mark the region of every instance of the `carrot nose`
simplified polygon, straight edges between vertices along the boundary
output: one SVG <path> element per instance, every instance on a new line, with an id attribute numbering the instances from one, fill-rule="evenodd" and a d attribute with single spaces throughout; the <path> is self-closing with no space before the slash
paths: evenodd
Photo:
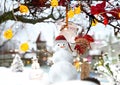
<path id="1" fill-rule="evenodd" d="M 60 48 L 64 48 L 66 46 L 60 46 Z"/>

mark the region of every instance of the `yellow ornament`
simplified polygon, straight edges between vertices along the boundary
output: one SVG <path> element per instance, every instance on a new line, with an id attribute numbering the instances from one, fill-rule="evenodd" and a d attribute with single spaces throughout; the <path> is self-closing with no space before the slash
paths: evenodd
<path id="1" fill-rule="evenodd" d="M 24 5 L 20 5 L 19 10 L 21 13 L 28 13 L 29 10 L 27 6 Z"/>
<path id="2" fill-rule="evenodd" d="M 81 13 L 81 9 L 79 5 L 78 7 L 75 7 L 74 12 L 76 14 L 80 14 Z"/>
<path id="3" fill-rule="evenodd" d="M 95 25 L 99 22 L 95 19 L 93 20 L 92 21 L 91 27 L 92 26 L 97 26 Z"/>
<path id="4" fill-rule="evenodd" d="M 7 39 L 11 39 L 13 36 L 13 34 L 12 29 L 7 29 L 4 33 L 4 37 Z"/>
<path id="5" fill-rule="evenodd" d="M 74 11 L 71 9 L 70 9 L 67 14 L 68 14 L 68 18 L 72 18 L 74 15 Z"/>
<path id="6" fill-rule="evenodd" d="M 51 0 L 51 6 L 54 7 L 58 6 L 58 0 Z"/>
<path id="7" fill-rule="evenodd" d="M 25 52 L 26 51 L 29 49 L 29 46 L 27 42 L 23 43 L 20 45 L 20 50 Z"/>
<path id="8" fill-rule="evenodd" d="M 80 62 L 79 61 L 75 61 L 73 64 L 78 72 L 79 70 L 80 72 Z"/>

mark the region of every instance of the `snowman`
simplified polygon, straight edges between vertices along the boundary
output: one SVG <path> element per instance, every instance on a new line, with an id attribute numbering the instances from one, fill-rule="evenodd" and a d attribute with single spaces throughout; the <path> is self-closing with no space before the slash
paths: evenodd
<path id="1" fill-rule="evenodd" d="M 72 55 L 72 51 L 71 53 L 69 49 L 70 47 L 70 46 L 66 39 L 63 35 L 60 35 L 56 37 L 55 42 L 55 49 L 54 49 L 55 51 L 52 57 L 53 63 L 54 64 L 50 67 L 49 74 L 49 79 L 50 83 L 55 83 L 65 81 L 72 80 L 76 80 L 77 78 L 77 72 L 74 66 L 72 65 L 74 57 Z"/>
<path id="2" fill-rule="evenodd" d="M 32 62 L 32 66 L 31 64 L 32 69 L 39 69 L 40 67 L 39 62 L 38 64 L 38 59 L 35 55 L 35 57 L 33 57 Z"/>
<path id="3" fill-rule="evenodd" d="M 38 62 L 38 59 L 35 55 L 32 60 L 31 68 L 32 68 L 30 71 L 29 75 L 29 79 L 32 80 L 39 80 L 43 79 L 44 75 L 44 73 L 42 69 L 41 70 L 40 66 Z"/>

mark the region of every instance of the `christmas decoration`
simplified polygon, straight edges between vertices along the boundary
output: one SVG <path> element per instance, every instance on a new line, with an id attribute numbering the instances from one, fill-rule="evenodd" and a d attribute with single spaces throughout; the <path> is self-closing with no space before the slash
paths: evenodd
<path id="1" fill-rule="evenodd" d="M 78 7 L 75 7 L 74 12 L 74 14 L 80 14 L 81 13 L 81 9 L 79 5 Z"/>
<path id="2" fill-rule="evenodd" d="M 89 78 L 91 68 L 90 67 L 90 66 L 86 60 L 83 60 L 83 63 L 81 65 L 81 78 L 80 76 L 81 80 L 87 79 L 85 78 Z"/>
<path id="3" fill-rule="evenodd" d="M 76 40 L 77 45 L 75 46 L 75 50 L 79 50 L 79 53 L 83 54 L 89 46 L 89 44 L 88 40 L 87 40 L 84 38 L 80 38 Z"/>
<path id="4" fill-rule="evenodd" d="M 55 42 L 59 42 L 60 40 L 60 42 L 63 41 L 67 42 L 65 37 L 62 35 L 60 35 L 56 37 Z"/>
<path id="5" fill-rule="evenodd" d="M 4 33 L 4 37 L 7 39 L 11 39 L 13 37 L 13 33 L 12 29 L 7 29 Z"/>
<path id="6" fill-rule="evenodd" d="M 78 51 L 79 54 L 84 54 L 89 47 L 90 47 L 90 43 L 93 42 L 94 42 L 94 40 L 90 35 L 86 35 L 82 36 L 83 35 L 80 36 L 79 34 L 76 38 L 75 36 L 75 42 L 76 44 L 74 49 Z"/>
<path id="7" fill-rule="evenodd" d="M 33 56 L 32 63 L 31 67 L 32 69 L 29 74 L 29 78 L 32 80 L 39 80 L 43 78 L 44 74 L 43 70 L 41 69 L 39 63 L 38 62 L 38 58 L 35 56 L 34 58 Z"/>
<path id="8" fill-rule="evenodd" d="M 92 36 L 85 34 L 87 35 L 85 35 L 82 37 L 86 39 L 90 42 L 94 42 L 94 40 Z"/>
<path id="9" fill-rule="evenodd" d="M 65 10 L 70 10 L 68 9 L 72 8 L 74 12 L 79 5 L 83 14 L 84 13 L 87 18 L 89 15 L 89 21 L 87 23 L 89 22 L 90 23 L 88 28 L 89 28 L 88 32 L 91 28 L 90 29 L 91 25 L 91 19 L 95 19 L 91 17 L 93 16 L 95 17 L 99 23 L 103 23 L 104 24 L 103 18 L 104 19 L 105 17 L 109 21 L 108 25 L 112 26 L 114 29 L 118 29 L 119 31 L 119 27 L 115 23 L 114 25 L 112 24 L 115 20 L 119 20 L 120 18 L 119 19 L 120 7 L 117 5 L 119 5 L 119 1 L 106 1 L 105 0 L 103 1 L 94 3 L 94 1 L 89 2 L 91 3 L 93 3 L 88 5 L 89 1 L 87 2 L 74 1 L 68 0 L 58 0 L 58 5 L 61 6 L 61 7 L 57 7 L 57 10 L 59 11 L 54 11 L 54 8 L 50 9 L 51 10 L 50 12 L 52 13 L 47 13 L 46 17 L 45 15 L 44 17 L 45 10 L 50 8 L 51 4 L 50 5 L 50 1 L 44 0 L 24 0 L 23 3 L 22 3 L 18 1 L 17 2 L 22 5 L 27 6 L 29 10 L 29 15 L 31 16 L 24 16 L 21 14 L 20 14 L 16 13 L 20 10 L 16 10 L 20 8 L 20 6 L 16 7 L 13 7 L 13 9 L 8 11 L 3 11 L 3 12 L 0 17 L 0 23 L 2 23 L 8 20 L 15 20 L 27 23 L 32 23 L 34 24 L 38 22 L 42 22 L 49 19 L 50 18 L 56 21 L 56 20 L 61 19 L 67 17 L 63 12 L 65 12 Z M 67 28 L 67 18 L 66 19 L 66 23 L 65 28 Z M 56 14 L 60 15 L 56 18 Z M 63 7 L 63 11 L 62 12 L 61 8 L 62 7 Z M 98 17 L 96 18 L 96 14 Z M 118 2 L 116 3 L 118 4 L 113 4 L 115 3 Z M 10 9 L 12 8 L 7 8 Z M 32 16 L 33 18 L 30 17 Z M 111 2 L 115 2 L 113 3 Z M 40 12 L 40 16 L 39 14 Z M 17 16 L 15 15 L 17 14 Z M 75 12 L 74 13 L 75 15 Z"/>
<path id="10" fill-rule="evenodd" d="M 112 9 L 109 11 L 106 12 L 113 15 L 112 16 L 119 20 L 120 18 L 120 7 L 118 7 L 116 8 Z"/>
<path id="11" fill-rule="evenodd" d="M 67 14 L 68 14 L 68 18 L 72 18 L 74 15 L 74 11 L 71 9 L 70 9 Z"/>
<path id="12" fill-rule="evenodd" d="M 17 54 L 16 54 L 11 65 L 11 70 L 14 72 L 22 72 L 23 71 L 23 67 L 24 67 L 23 63 L 19 55 Z"/>
<path id="13" fill-rule="evenodd" d="M 20 45 L 20 50 L 25 52 L 26 51 L 29 49 L 29 46 L 27 42 L 23 43 Z"/>
<path id="14" fill-rule="evenodd" d="M 69 43 L 74 43 L 74 37 L 75 37 L 78 30 L 78 26 L 74 23 L 69 22 L 68 25 L 68 26 L 67 30 L 63 29 L 65 30 L 60 30 L 62 31 L 58 34 L 63 35 L 64 35 Z"/>
<path id="15" fill-rule="evenodd" d="M 55 51 L 52 57 L 53 63 L 53 64 L 50 69 L 49 72 L 49 79 L 51 83 L 54 83 L 64 81 L 77 79 L 77 72 L 75 68 L 72 64 L 73 62 L 73 58 L 72 53 L 68 50 L 69 48 L 68 43 L 63 35 L 60 35 L 56 37 L 55 42 L 55 49 L 54 49 Z"/>
<path id="16" fill-rule="evenodd" d="M 39 69 L 40 67 L 40 66 L 38 62 L 38 58 L 37 57 L 33 57 L 32 62 L 32 66 L 31 64 L 32 69 Z"/>
<path id="17" fill-rule="evenodd" d="M 29 10 L 27 6 L 24 5 L 20 5 L 19 10 L 21 13 L 28 13 Z"/>
<path id="18" fill-rule="evenodd" d="M 51 6 L 54 7 L 58 6 L 58 0 L 51 0 Z"/>
<path id="19" fill-rule="evenodd" d="M 93 18 L 91 26 L 96 26 L 98 22 L 95 18 L 94 20 Z"/>
<path id="20" fill-rule="evenodd" d="M 91 14 L 96 15 L 96 14 L 100 14 L 104 17 L 107 17 L 105 8 L 106 4 L 106 1 L 102 1 L 104 2 L 98 4 L 95 6 L 91 6 Z"/>
<path id="21" fill-rule="evenodd" d="M 73 63 L 73 64 L 75 67 L 78 73 L 80 70 L 80 66 L 81 64 L 79 60 L 75 59 Z"/>
<path id="22" fill-rule="evenodd" d="M 103 22 L 105 26 L 106 25 L 108 24 L 108 19 L 106 18 L 105 17 Z"/>

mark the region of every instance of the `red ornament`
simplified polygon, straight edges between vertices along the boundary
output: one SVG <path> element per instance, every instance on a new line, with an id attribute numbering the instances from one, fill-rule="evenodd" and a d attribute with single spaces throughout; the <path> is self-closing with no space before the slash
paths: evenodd
<path id="1" fill-rule="evenodd" d="M 74 49 L 78 51 L 79 54 L 84 54 L 89 46 L 90 46 L 90 44 L 88 40 L 82 37 L 83 38 L 80 38 L 76 39 L 75 43 L 76 42 L 75 48 Z"/>
<path id="2" fill-rule="evenodd" d="M 90 47 L 90 43 L 95 41 L 94 40 L 92 37 L 92 36 L 85 34 L 87 35 L 82 36 L 81 33 L 79 35 L 75 37 L 75 42 L 76 44 L 74 49 L 77 50 L 78 53 L 80 54 L 84 54 L 89 47 Z"/>
<path id="3" fill-rule="evenodd" d="M 120 7 L 116 7 L 118 8 L 115 8 L 109 11 L 108 13 L 113 15 L 112 16 L 116 18 L 116 19 L 120 19 L 119 12 L 120 14 Z"/>
<path id="4" fill-rule="evenodd" d="M 108 20 L 107 18 L 104 18 L 104 22 L 103 20 L 104 25 L 107 25 L 109 21 Z"/>
<path id="5" fill-rule="evenodd" d="M 86 49 L 83 49 L 80 45 L 76 45 L 74 49 L 77 50 L 78 53 L 80 54 L 84 54 L 85 50 Z"/>
<path id="6" fill-rule="evenodd" d="M 106 5 L 106 1 L 101 2 L 103 3 L 98 4 L 95 6 L 91 6 L 91 14 L 95 15 L 96 14 L 100 14 L 104 17 L 107 17 L 105 7 Z"/>
<path id="7" fill-rule="evenodd" d="M 90 42 L 94 42 L 94 38 L 93 40 L 92 36 L 88 35 L 85 35 L 84 38 L 85 38 Z"/>
<path id="8" fill-rule="evenodd" d="M 67 4 L 71 1 L 69 0 L 61 0 L 57 3 L 59 3 L 59 6 L 67 6 Z"/>

